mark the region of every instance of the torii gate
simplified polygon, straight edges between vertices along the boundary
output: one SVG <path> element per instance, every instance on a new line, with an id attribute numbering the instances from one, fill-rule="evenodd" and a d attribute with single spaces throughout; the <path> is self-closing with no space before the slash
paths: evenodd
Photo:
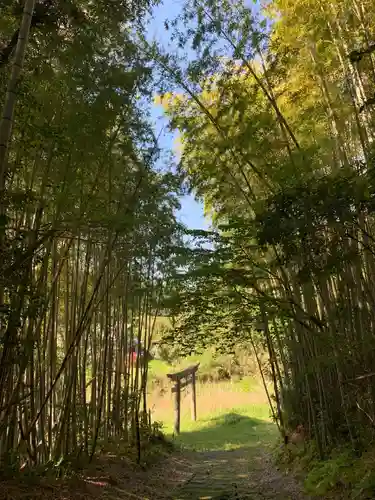
<path id="1" fill-rule="evenodd" d="M 191 407 L 192 418 L 195 422 L 197 417 L 196 412 L 196 373 L 199 367 L 199 363 L 195 364 L 179 372 L 168 374 L 166 376 L 174 382 L 174 386 L 172 387 L 172 391 L 175 395 L 175 413 L 174 430 L 175 434 L 180 434 L 180 428 L 181 390 L 191 384 L 192 387 L 191 396 L 192 394 Z"/>

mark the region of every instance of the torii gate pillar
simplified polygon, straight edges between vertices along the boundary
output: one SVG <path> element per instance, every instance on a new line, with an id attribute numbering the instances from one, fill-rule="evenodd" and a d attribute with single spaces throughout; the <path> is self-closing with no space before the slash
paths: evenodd
<path id="1" fill-rule="evenodd" d="M 174 385 L 171 392 L 175 394 L 174 411 L 175 415 L 174 424 L 174 433 L 179 435 L 180 431 L 181 402 L 181 389 L 191 384 L 192 388 L 191 393 L 192 398 L 191 401 L 191 410 L 192 418 L 195 422 L 197 417 L 196 404 L 196 373 L 199 367 L 199 363 L 189 367 L 184 370 L 175 373 L 167 374 L 167 377 L 173 381 Z"/>

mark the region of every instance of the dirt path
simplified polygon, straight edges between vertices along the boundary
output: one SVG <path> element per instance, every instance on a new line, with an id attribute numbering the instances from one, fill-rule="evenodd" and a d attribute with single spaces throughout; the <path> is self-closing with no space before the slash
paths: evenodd
<path id="1" fill-rule="evenodd" d="M 277 471 L 269 454 L 264 449 L 252 447 L 226 451 L 187 451 L 172 454 L 159 461 L 151 468 L 143 470 L 133 466 L 128 460 L 113 456 L 102 457 L 86 471 L 72 481 L 64 481 L 38 480 L 36 484 L 8 481 L 0 485 L 0 500 L 32 500 L 36 499 L 55 500 L 206 500 L 305 500 L 309 498 L 302 493 L 300 485 L 290 476 L 286 476 Z"/>
<path id="2" fill-rule="evenodd" d="M 241 449 L 228 451 L 190 452 L 186 457 L 186 465 L 189 475 L 173 492 L 171 498 L 175 500 L 210 500 L 258 500 L 262 499 L 269 500 L 299 500 L 310 498 L 303 494 L 300 486 L 293 477 L 284 475 L 276 469 L 269 454 L 263 450 Z"/>

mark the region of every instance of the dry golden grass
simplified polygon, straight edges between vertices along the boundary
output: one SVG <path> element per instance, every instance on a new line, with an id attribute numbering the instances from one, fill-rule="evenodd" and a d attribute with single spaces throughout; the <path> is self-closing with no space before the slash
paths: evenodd
<path id="1" fill-rule="evenodd" d="M 264 390 L 257 380 L 232 382 L 211 383 L 205 384 L 197 383 L 197 409 L 198 417 L 205 417 L 209 415 L 219 413 L 236 408 L 242 408 L 254 405 L 267 404 L 267 398 Z M 158 390 L 154 390 L 149 396 L 149 406 L 151 410 L 153 420 L 163 422 L 168 432 L 173 420 L 174 406 L 174 395 L 167 387 L 162 394 Z M 181 421 L 190 420 L 190 403 L 191 399 L 190 388 L 187 388 L 182 391 L 181 398 Z"/>

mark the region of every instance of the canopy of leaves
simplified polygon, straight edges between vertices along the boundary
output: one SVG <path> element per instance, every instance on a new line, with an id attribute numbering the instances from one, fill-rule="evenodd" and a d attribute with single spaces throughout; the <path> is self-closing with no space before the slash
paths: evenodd
<path id="1" fill-rule="evenodd" d="M 374 39 L 373 2 L 345 2 L 271 1 L 261 13 L 248 7 L 246 2 L 198 1 L 186 2 L 184 12 L 173 25 L 174 34 L 182 44 L 190 44 L 197 53 L 193 62 L 177 79 L 183 93 L 165 96 L 163 102 L 171 123 L 180 133 L 182 149 L 180 168 L 198 197 L 204 199 L 207 210 L 214 216 L 215 236 L 207 235 L 213 248 L 204 259 L 199 250 L 194 261 L 187 260 L 187 272 L 176 286 L 181 317 L 175 336 L 189 351 L 207 341 L 224 345 L 251 341 L 255 334 L 254 321 L 263 316 L 270 326 L 258 340 L 268 349 L 276 393 L 284 394 L 284 408 L 278 403 L 277 412 L 282 423 L 303 422 L 317 442 L 322 456 L 336 441 L 349 438 L 354 450 L 375 438 L 371 423 L 375 394 L 368 380 L 375 368 L 373 299 L 374 241 L 374 201 L 373 156 L 374 118 L 372 103 L 374 70 L 371 45 Z M 185 31 L 181 20 L 190 23 Z"/>
<path id="2" fill-rule="evenodd" d="M 140 412 L 147 413 L 147 361 L 133 358 L 129 353 L 135 337 L 149 350 L 155 322 L 175 264 L 173 248 L 181 244 L 182 229 L 174 217 L 179 204 L 180 180 L 166 164 L 162 172 L 156 169 L 159 147 L 142 103 L 152 91 L 151 62 L 137 45 L 145 18 L 153 2 L 37 0 L 34 5 L 25 59 L 17 86 L 17 96 L 0 205 L 0 246 L 2 262 L 0 277 L 0 460 L 16 468 L 26 461 L 32 465 L 84 453 L 93 456 L 99 441 L 107 441 L 115 435 L 136 446 L 140 461 Z M 4 105 L 3 122 L 9 105 L 8 80 L 18 62 L 16 49 L 24 2 L 1 2 L 0 12 L 0 97 Z"/>

